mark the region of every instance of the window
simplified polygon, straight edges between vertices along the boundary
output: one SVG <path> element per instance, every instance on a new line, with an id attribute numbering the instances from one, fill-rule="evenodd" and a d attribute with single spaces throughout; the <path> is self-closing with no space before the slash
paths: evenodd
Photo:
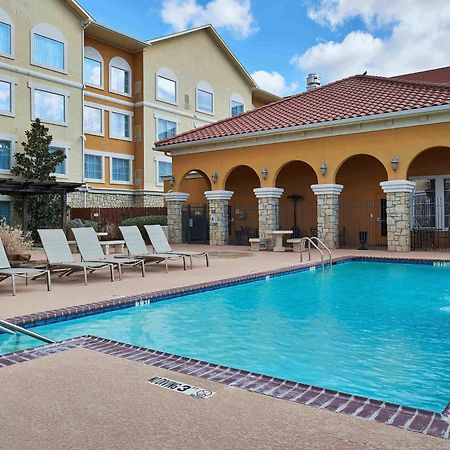
<path id="1" fill-rule="evenodd" d="M 7 224 L 11 224 L 11 218 L 12 214 L 11 210 L 12 210 L 10 201 L 6 201 L 0 200 L 0 222 L 6 222 Z"/>
<path id="2" fill-rule="evenodd" d="M 98 135 L 103 135 L 103 110 L 92 106 L 88 106 L 84 105 L 84 119 L 83 117 L 84 124 L 84 132 L 86 133 Z"/>
<path id="3" fill-rule="evenodd" d="M 85 47 L 84 52 L 84 83 L 88 85 L 96 87 L 103 88 L 103 59 L 100 54 L 95 48 L 91 47 Z"/>
<path id="4" fill-rule="evenodd" d="M 172 121 L 167 119 L 157 118 L 157 132 L 158 140 L 160 140 L 172 137 L 176 135 L 177 133 L 177 122 Z"/>
<path id="5" fill-rule="evenodd" d="M 414 197 L 412 216 L 412 226 L 416 228 L 430 228 L 442 230 L 450 228 L 450 175 L 416 178 L 414 180 L 416 185 Z"/>
<path id="6" fill-rule="evenodd" d="M 64 35 L 55 27 L 47 23 L 42 23 L 33 27 L 31 31 L 32 44 L 31 47 L 31 64 L 38 65 L 48 69 L 55 70 L 61 72 L 65 72 L 67 59 L 66 42 Z"/>
<path id="7" fill-rule="evenodd" d="M 5 113 L 12 114 L 12 83 L 4 80 L 0 80 L 0 114 Z"/>
<path id="8" fill-rule="evenodd" d="M 67 175 L 67 147 L 51 146 L 49 148 L 49 153 L 54 153 L 58 151 L 63 152 L 66 157 L 66 159 L 57 166 L 54 173 L 57 176 L 62 177 L 66 177 Z"/>
<path id="9" fill-rule="evenodd" d="M 231 113 L 232 117 L 236 116 L 244 112 L 244 104 L 233 100 L 231 102 Z"/>
<path id="10" fill-rule="evenodd" d="M 0 173 L 9 173 L 12 165 L 12 142 L 8 140 L 0 140 Z"/>
<path id="11" fill-rule="evenodd" d="M 156 76 L 156 99 L 164 102 L 173 104 L 177 104 L 177 79 L 173 71 L 166 67 L 162 67 L 157 71 Z"/>
<path id="12" fill-rule="evenodd" d="M 0 54 L 7 55 L 9 56 L 12 55 L 12 28 L 10 24 L 2 22 L 0 22 Z"/>
<path id="13" fill-rule="evenodd" d="M 203 81 L 198 84 L 196 92 L 196 110 L 200 112 L 208 113 L 209 114 L 213 114 L 214 110 L 214 96 L 212 87 L 206 82 Z"/>
<path id="14" fill-rule="evenodd" d="M 129 140 L 131 139 L 130 126 L 130 117 L 132 116 L 110 111 L 110 137 Z"/>
<path id="15" fill-rule="evenodd" d="M 32 88 L 33 102 L 33 119 L 38 117 L 43 121 L 55 124 L 66 124 L 66 101 L 67 95 L 43 90 L 36 88 Z"/>
<path id="16" fill-rule="evenodd" d="M 131 68 L 127 62 L 122 58 L 118 57 L 114 57 L 110 62 L 109 83 L 109 90 L 112 92 L 124 95 L 131 96 Z"/>
<path id="17" fill-rule="evenodd" d="M 167 160 L 157 160 L 157 185 L 162 186 L 164 182 L 164 181 L 162 177 L 173 174 L 172 173 L 172 162 Z"/>
<path id="18" fill-rule="evenodd" d="M 131 184 L 131 159 L 123 158 L 111 157 L 111 182 L 116 183 Z"/>
<path id="19" fill-rule="evenodd" d="M 95 181 L 102 182 L 104 181 L 103 170 L 103 157 L 100 155 L 85 153 L 84 158 L 84 178 L 89 181 Z"/>

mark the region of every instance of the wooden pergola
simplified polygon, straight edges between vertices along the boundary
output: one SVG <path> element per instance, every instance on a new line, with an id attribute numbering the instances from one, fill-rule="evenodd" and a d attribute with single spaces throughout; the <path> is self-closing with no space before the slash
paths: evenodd
<path id="1" fill-rule="evenodd" d="M 56 194 L 60 195 L 61 201 L 61 226 L 64 230 L 65 227 L 67 211 L 67 194 L 75 191 L 83 185 L 82 183 L 61 182 L 51 180 L 47 181 L 15 179 L 0 179 L 0 195 L 8 195 L 14 197 L 18 197 L 22 199 L 22 227 L 25 232 L 28 228 L 28 204 L 30 196 L 42 194 Z"/>

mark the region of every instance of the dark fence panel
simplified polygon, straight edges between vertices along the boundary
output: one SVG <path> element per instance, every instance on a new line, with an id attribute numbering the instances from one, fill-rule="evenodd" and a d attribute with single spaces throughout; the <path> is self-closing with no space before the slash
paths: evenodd
<path id="1" fill-rule="evenodd" d="M 307 202 L 300 200 L 294 203 L 293 201 L 287 202 L 280 202 L 280 214 L 279 221 L 281 230 L 293 230 L 293 235 L 291 237 L 295 238 L 317 236 L 317 202 Z"/>
<path id="2" fill-rule="evenodd" d="M 249 245 L 249 238 L 259 237 L 259 219 L 258 204 L 236 204 L 229 204 L 229 244 L 234 245 Z"/>
<path id="3" fill-rule="evenodd" d="M 196 205 L 187 205 L 183 208 L 182 215 L 182 238 L 184 243 L 203 243 L 205 244 L 209 243 L 209 217 L 208 206 L 205 204 L 200 204 Z"/>

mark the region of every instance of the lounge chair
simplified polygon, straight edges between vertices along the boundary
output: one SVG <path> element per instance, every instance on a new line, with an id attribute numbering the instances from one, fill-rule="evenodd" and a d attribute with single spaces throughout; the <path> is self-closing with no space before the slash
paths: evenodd
<path id="1" fill-rule="evenodd" d="M 71 252 L 65 235 L 62 229 L 39 229 L 38 233 L 42 242 L 47 259 L 47 266 L 49 270 L 56 270 L 61 271 L 60 277 L 70 275 L 75 272 L 82 271 L 84 275 L 85 286 L 87 283 L 87 276 L 88 272 L 92 272 L 103 269 L 109 269 L 112 283 L 114 280 L 114 268 L 113 264 L 106 262 L 80 262 L 75 260 Z"/>
<path id="2" fill-rule="evenodd" d="M 165 254 L 182 255 L 190 258 L 190 268 L 192 269 L 193 264 L 192 259 L 194 257 L 206 257 L 206 266 L 209 267 L 209 260 L 207 252 L 203 252 L 184 250 L 180 250 L 174 251 L 171 247 L 161 226 L 159 225 L 145 225 L 145 229 L 150 239 L 152 245 L 156 254 L 165 253 Z"/>
<path id="3" fill-rule="evenodd" d="M 142 259 L 120 258 L 109 257 L 104 254 L 102 248 L 95 231 L 92 227 L 85 227 L 81 228 L 71 228 L 83 261 L 88 262 L 104 262 L 113 264 L 118 270 L 120 280 L 121 278 L 124 266 L 140 266 L 143 278 L 145 275 L 145 261 Z"/>
<path id="4" fill-rule="evenodd" d="M 47 290 L 50 291 L 51 289 L 51 284 L 50 273 L 47 269 L 25 268 L 12 268 L 10 264 L 2 242 L 0 238 L 0 282 L 8 278 L 11 278 L 12 286 L 12 293 L 14 297 L 16 294 L 16 277 L 25 278 L 26 285 L 28 285 L 28 280 L 37 278 L 42 276 L 46 276 Z"/>
<path id="5" fill-rule="evenodd" d="M 150 253 L 147 248 L 144 240 L 137 226 L 118 226 L 121 232 L 125 241 L 130 257 L 140 259 L 144 259 L 146 263 L 149 262 L 154 262 L 158 263 L 164 261 L 165 263 L 166 272 L 168 272 L 168 261 L 173 260 L 182 259 L 184 271 L 186 268 L 185 258 L 183 255 L 179 255 L 168 253 Z"/>

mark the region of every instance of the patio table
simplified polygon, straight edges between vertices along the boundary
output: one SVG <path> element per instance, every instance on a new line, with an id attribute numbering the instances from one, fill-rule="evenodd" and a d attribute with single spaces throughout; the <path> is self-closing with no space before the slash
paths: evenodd
<path id="1" fill-rule="evenodd" d="M 294 234 L 292 230 L 273 230 L 271 234 L 275 236 L 275 241 L 274 252 L 283 252 L 287 249 L 283 246 L 283 236 L 286 235 L 290 235 Z"/>

